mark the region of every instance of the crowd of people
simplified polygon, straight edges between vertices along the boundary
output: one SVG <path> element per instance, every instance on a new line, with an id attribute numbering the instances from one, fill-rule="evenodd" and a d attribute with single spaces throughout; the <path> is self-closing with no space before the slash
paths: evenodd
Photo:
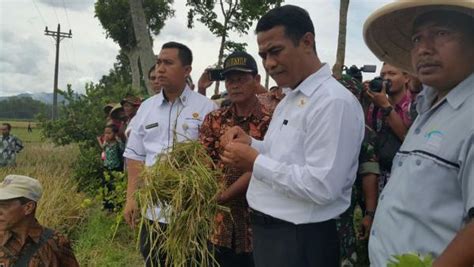
<path id="1" fill-rule="evenodd" d="M 260 18 L 255 29 L 259 55 L 265 69 L 278 85 L 268 91 L 262 87 L 255 57 L 239 50 L 226 57 L 220 73 L 226 89 L 225 98 L 215 102 L 205 96 L 206 89 L 214 82 L 206 69 L 198 82 L 196 91 L 190 76 L 193 58 L 191 50 L 183 43 L 169 42 L 164 44 L 147 76 L 155 94 L 144 101 L 133 95 L 126 96 L 119 105 L 111 104 L 104 108 L 107 118 L 104 134 L 97 139 L 103 150 L 104 167 L 109 171 L 127 171 L 128 181 L 124 216 L 127 224 L 135 228 L 142 215 L 149 223 L 140 229 L 139 244 L 146 266 L 166 266 L 166 256 L 157 244 L 149 244 L 158 234 L 154 224 L 165 230 L 168 223 L 161 213 L 168 208 L 150 205 L 144 214 L 140 214 L 134 194 L 141 184 L 140 170 L 154 164 L 158 154 L 165 153 L 176 142 L 199 140 L 224 175 L 215 178 L 228 185 L 215 201 L 231 210 L 216 214 L 216 229 L 208 241 L 220 266 L 352 266 L 357 262 L 356 245 L 359 240 L 368 240 L 367 248 L 371 266 L 386 266 L 393 255 L 414 252 L 435 257 L 433 266 L 474 266 L 474 124 L 472 118 L 474 103 L 474 3 L 470 1 L 396 1 L 374 12 L 364 24 L 364 37 L 368 47 L 383 63 L 379 79 L 364 81 L 359 77 L 333 75 L 329 66 L 318 57 L 313 23 L 307 11 L 297 6 L 287 5 L 275 8 Z M 34 211 L 41 192 L 35 179 L 9 175 L 0 187 L 0 265 L 8 253 L 17 253 L 26 239 L 27 228 L 40 227 L 34 219 Z M 358 204 L 363 213 L 358 236 L 354 228 L 354 210 Z M 68 242 L 63 242 L 65 249 L 60 250 L 71 265 L 45 265 L 50 266 L 75 266 Z M 22 233 L 16 241 L 1 231 Z M 113 191 L 113 183 L 104 180 L 104 186 Z M 104 208 L 111 209 L 110 203 L 104 203 Z"/>

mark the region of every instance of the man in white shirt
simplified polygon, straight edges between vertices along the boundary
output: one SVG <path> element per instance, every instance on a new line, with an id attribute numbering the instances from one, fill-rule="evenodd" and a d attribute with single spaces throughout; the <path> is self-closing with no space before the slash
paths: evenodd
<path id="1" fill-rule="evenodd" d="M 173 145 L 173 140 L 180 142 L 190 139 L 197 139 L 199 127 L 206 114 L 218 107 L 213 102 L 205 97 L 191 90 L 186 83 L 186 77 L 191 73 L 192 55 L 191 50 L 182 43 L 170 42 L 163 45 L 156 62 L 156 72 L 157 78 L 162 87 L 161 92 L 151 97 L 142 103 L 135 117 L 131 132 L 124 155 L 127 160 L 128 179 L 127 196 L 124 212 L 126 222 L 133 228 L 139 215 L 134 194 L 140 184 L 140 179 L 139 175 L 144 166 L 150 166 L 155 163 L 157 155 L 164 152 Z M 166 255 L 159 255 L 156 246 L 150 246 L 148 240 L 150 235 L 157 235 L 153 232 L 150 233 L 148 227 L 143 227 L 140 236 L 140 249 L 146 261 L 146 266 L 158 266 L 158 261 L 163 267 Z M 160 227 L 165 228 L 167 223 L 160 214 L 162 207 L 148 207 L 145 218 L 151 221 L 159 221 Z"/>
<path id="2" fill-rule="evenodd" d="M 247 198 L 250 208 L 253 233 L 254 257 L 256 266 L 319 266 L 332 267 L 339 266 L 339 250 L 338 237 L 334 220 L 349 207 L 352 187 L 358 166 L 358 157 L 364 133 L 364 121 L 362 109 L 356 98 L 337 81 L 333 77 L 328 65 L 321 63 L 316 53 L 315 44 L 314 26 L 306 10 L 292 5 L 287 5 L 271 10 L 259 20 L 256 28 L 259 51 L 264 67 L 280 87 L 288 87 L 292 89 L 277 106 L 268 130 L 262 142 L 252 139 L 238 127 L 231 128 L 222 138 L 222 144 L 225 148 L 222 158 L 225 163 L 253 173 L 247 193 Z"/>

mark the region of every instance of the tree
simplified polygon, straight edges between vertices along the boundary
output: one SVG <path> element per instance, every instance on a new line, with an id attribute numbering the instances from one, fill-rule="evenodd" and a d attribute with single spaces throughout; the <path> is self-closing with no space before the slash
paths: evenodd
<path id="1" fill-rule="evenodd" d="M 188 28 L 193 28 L 195 16 L 199 16 L 198 21 L 202 22 L 214 35 L 220 38 L 220 46 L 217 61 L 217 67 L 222 67 L 222 63 L 224 55 L 224 51 L 241 50 L 245 49 L 246 44 L 228 41 L 229 33 L 233 31 L 241 35 L 247 34 L 253 22 L 259 18 L 273 7 L 280 5 L 283 0 L 187 0 L 186 5 L 190 8 L 188 11 Z M 222 19 L 223 20 L 219 20 L 215 9 L 217 3 Z M 215 94 L 219 94 L 219 84 L 216 82 Z"/>
<path id="2" fill-rule="evenodd" d="M 349 0 L 340 0 L 339 30 L 337 51 L 336 60 L 332 70 L 333 74 L 336 78 L 340 78 L 342 75 L 342 70 L 344 65 L 345 53 L 346 39 L 347 17 L 349 4 Z"/>
<path id="3" fill-rule="evenodd" d="M 13 96 L 0 101 L 0 118 L 11 119 L 34 119 L 37 114 L 41 113 L 46 113 L 49 117 L 52 109 L 51 106 L 36 100 L 29 96 Z"/>
<path id="4" fill-rule="evenodd" d="M 136 2 L 141 1 L 137 4 L 142 7 L 137 14 L 141 19 L 145 21 L 145 30 L 142 23 L 140 28 L 139 39 L 138 43 L 135 33 L 131 7 L 132 0 L 102 0 L 98 0 L 95 4 L 95 17 L 98 18 L 106 32 L 107 38 L 112 38 L 115 42 L 119 44 L 122 53 L 126 55 L 130 64 L 130 70 L 132 74 L 132 86 L 135 90 L 139 90 L 141 80 L 148 80 L 142 77 L 147 74 L 150 67 L 150 59 L 154 60 L 152 48 L 152 39 L 151 35 L 158 35 L 163 27 L 166 20 L 175 14 L 171 7 L 173 0 L 134 0 L 134 13 Z M 144 82 L 149 95 L 154 94 L 147 82 Z M 139 62 L 141 62 L 141 72 Z M 140 72 L 142 76 L 140 79 Z"/>

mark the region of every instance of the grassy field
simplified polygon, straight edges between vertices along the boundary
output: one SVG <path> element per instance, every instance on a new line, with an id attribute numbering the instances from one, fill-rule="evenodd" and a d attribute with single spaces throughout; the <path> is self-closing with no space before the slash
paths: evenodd
<path id="1" fill-rule="evenodd" d="M 41 132 L 36 122 L 22 121 L 17 121 L 1 120 L 0 118 L 0 123 L 10 123 L 12 127 L 11 134 L 16 136 L 25 143 L 35 143 L 43 141 L 42 138 Z M 31 122 L 32 132 L 30 133 L 27 131 L 29 122 L 30 124 Z"/>
<path id="2" fill-rule="evenodd" d="M 100 203 L 92 197 L 79 192 L 78 184 L 71 178 L 72 172 L 71 166 L 77 158 L 79 152 L 77 147 L 73 145 L 58 147 L 42 139 L 40 131 L 32 122 L 33 133 L 27 133 L 28 122 L 22 121 L 9 121 L 12 125 L 12 133 L 22 139 L 25 146 L 24 150 L 18 155 L 16 168 L 0 168 L 0 181 L 8 174 L 20 174 L 34 177 L 41 181 L 44 188 L 44 195 L 39 204 L 37 217 L 43 225 L 56 229 L 68 235 L 72 241 L 76 256 L 81 266 L 99 267 L 144 266 L 136 247 L 135 233 L 122 223 L 116 228 L 117 215 L 100 210 Z M 359 261 L 356 267 L 369 266 L 364 244 L 359 244 L 357 249 Z M 360 209 L 355 215 L 356 222 L 360 222 L 361 214 Z"/>
<path id="3" fill-rule="evenodd" d="M 77 146 L 72 145 L 68 146 L 58 147 L 46 141 L 41 141 L 41 136 L 38 129 L 33 129 L 33 134 L 27 132 L 27 122 L 10 122 L 13 127 L 12 134 L 19 136 L 23 140 L 25 147 L 17 156 L 17 167 L 0 168 L 0 180 L 3 180 L 6 175 L 11 174 L 27 175 L 36 178 L 41 182 L 44 189 L 43 197 L 39 202 L 37 217 L 42 224 L 60 231 L 70 237 L 77 258 L 81 266 L 99 267 L 106 266 L 142 266 L 143 262 L 136 248 L 135 233 L 121 223 L 113 240 L 112 238 L 116 228 L 116 214 L 110 214 L 100 209 L 101 203 L 90 196 L 80 193 L 76 182 L 71 178 L 72 172 L 71 166 L 75 161 L 79 152 Z"/>

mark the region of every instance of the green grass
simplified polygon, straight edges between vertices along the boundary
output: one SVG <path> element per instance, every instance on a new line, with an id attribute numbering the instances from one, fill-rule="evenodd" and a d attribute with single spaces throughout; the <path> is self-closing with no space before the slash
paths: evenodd
<path id="1" fill-rule="evenodd" d="M 80 266 L 100 267 L 133 266 L 143 266 L 143 261 L 136 248 L 136 242 L 134 238 L 134 234 L 132 230 L 122 223 L 118 228 L 114 239 L 112 240 L 115 230 L 115 214 L 109 214 L 96 208 L 92 210 L 91 215 L 81 229 L 77 233 L 77 239 L 75 240 L 74 247 Z"/>
<path id="2" fill-rule="evenodd" d="M 28 128 L 29 121 L 11 120 L 0 120 L 0 123 L 10 123 L 12 127 L 11 134 L 17 137 L 25 143 L 35 143 L 44 141 L 42 137 L 41 130 L 37 127 L 37 123 L 35 122 L 31 122 L 31 126 L 33 131 L 30 134 L 27 130 L 27 126 Z"/>

